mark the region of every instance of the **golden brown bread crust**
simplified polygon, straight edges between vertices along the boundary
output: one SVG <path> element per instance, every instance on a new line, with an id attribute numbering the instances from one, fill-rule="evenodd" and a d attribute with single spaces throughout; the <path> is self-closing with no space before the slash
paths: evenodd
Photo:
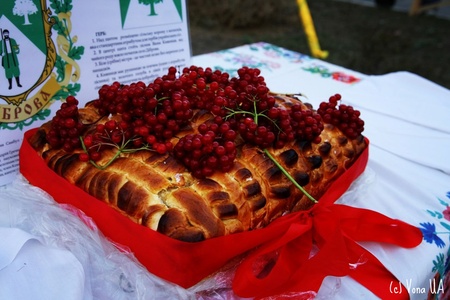
<path id="1" fill-rule="evenodd" d="M 33 146 L 46 162 L 49 167 L 62 177 L 91 195 L 105 202 L 132 220 L 176 239 L 193 242 L 224 235 L 264 227 L 275 219 L 289 212 L 308 209 L 314 204 L 283 175 L 279 168 L 258 148 L 250 145 L 240 145 L 234 168 L 228 173 L 217 172 L 207 179 L 196 179 L 170 154 L 161 155 L 151 151 L 139 151 L 122 155 L 103 171 L 78 159 L 78 152 L 68 153 L 61 149 L 51 149 L 45 141 L 45 132 L 49 130 L 49 124 L 44 124 L 30 141 Z M 280 149 L 267 149 L 297 182 L 315 198 L 319 199 L 326 191 L 332 182 L 352 164 L 367 145 L 362 136 L 353 140 L 346 138 L 339 129 L 330 124 L 326 124 L 319 144 L 295 141 Z M 90 105 L 79 111 L 84 123 L 91 123 L 100 117 Z M 100 164 L 107 162 L 115 154 L 112 150 L 103 154 Z M 281 105 L 289 105 L 291 98 L 284 96 L 277 98 Z M 192 128 L 189 132 L 196 131 L 194 123 Z"/>

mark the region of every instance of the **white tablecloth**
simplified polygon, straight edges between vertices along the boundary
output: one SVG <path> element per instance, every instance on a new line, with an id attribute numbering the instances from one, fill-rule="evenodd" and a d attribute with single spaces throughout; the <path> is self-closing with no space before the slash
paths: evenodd
<path id="1" fill-rule="evenodd" d="M 302 93 L 315 107 L 334 93 L 341 93 L 344 102 L 360 110 L 366 123 L 364 134 L 370 139 L 370 156 L 367 168 L 355 187 L 338 202 L 358 207 L 371 209 L 421 228 L 425 235 L 424 241 L 416 248 L 408 249 L 371 243 L 362 244 L 369 250 L 408 288 L 412 299 L 425 299 L 436 272 L 444 276 L 450 265 L 447 261 L 450 247 L 450 161 L 447 157 L 450 147 L 450 91 L 416 75 L 406 72 L 400 72 L 377 76 L 369 76 L 266 43 L 258 43 L 194 57 L 192 63 L 199 66 L 219 68 L 232 74 L 243 65 L 260 68 L 270 89 L 275 92 Z M 74 209 L 58 205 L 43 192 L 29 185 L 20 175 L 13 183 L 0 189 L 0 299 L 36 299 L 234 299 L 239 299 L 228 290 L 229 282 L 214 282 L 220 292 L 207 294 L 198 292 L 211 287 L 210 282 L 185 290 L 157 278 L 142 268 L 129 252 L 118 250 L 96 230 L 90 219 Z M 349 278 L 326 278 L 316 298 L 347 299 L 375 298 L 371 292 Z M 436 282 L 437 298 L 444 297 L 447 287 L 444 281 Z M 394 282 L 385 288 L 393 292 L 399 284 Z"/>

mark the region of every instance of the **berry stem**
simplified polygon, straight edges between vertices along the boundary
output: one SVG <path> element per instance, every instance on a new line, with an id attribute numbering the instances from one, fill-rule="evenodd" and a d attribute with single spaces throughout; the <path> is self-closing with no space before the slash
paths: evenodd
<path id="1" fill-rule="evenodd" d="M 105 170 L 110 164 L 117 159 L 117 158 L 122 152 L 119 148 L 118 150 L 115 154 L 107 163 L 103 165 L 99 165 L 92 160 L 90 160 L 90 163 L 97 168 L 101 170 Z"/>
<path id="2" fill-rule="evenodd" d="M 281 132 L 282 132 L 282 130 L 278 124 L 272 119 L 265 114 L 263 113 L 259 113 L 258 115 L 267 119 Z"/>
<path id="3" fill-rule="evenodd" d="M 133 141 L 131 140 L 126 140 L 128 141 L 123 141 L 120 146 L 116 144 L 106 143 L 102 143 L 102 145 L 109 145 L 110 146 L 117 148 L 117 152 L 115 154 L 106 164 L 102 165 L 97 164 L 96 162 L 91 159 L 91 160 L 88 161 L 95 167 L 101 170 L 104 170 L 110 165 L 119 157 L 121 153 L 133 153 L 142 150 L 149 150 L 149 148 L 147 145 L 139 148 L 134 149 L 130 149 L 126 148 L 130 141 Z M 89 154 L 89 153 L 84 142 L 82 137 L 80 136 L 81 145 L 83 150 L 85 153 Z M 97 145 L 100 147 L 101 145 Z"/>
<path id="4" fill-rule="evenodd" d="M 231 112 L 227 114 L 225 118 L 226 119 L 230 118 L 235 115 L 240 114 L 252 114 L 252 113 L 247 111 L 241 110 L 234 110 L 230 108 L 226 107 L 223 107 L 227 110 Z"/>
<path id="5" fill-rule="evenodd" d="M 254 120 L 255 124 L 258 124 L 258 115 L 259 115 L 257 111 L 256 101 L 253 101 L 254 115 Z"/>
<path id="6" fill-rule="evenodd" d="M 314 198 L 304 189 L 298 184 L 295 180 L 286 170 L 270 153 L 267 149 L 263 149 L 264 153 L 269 157 L 282 172 L 294 185 L 295 186 L 304 193 L 305 196 L 313 202 L 316 203 L 318 203 L 318 201 Z"/>

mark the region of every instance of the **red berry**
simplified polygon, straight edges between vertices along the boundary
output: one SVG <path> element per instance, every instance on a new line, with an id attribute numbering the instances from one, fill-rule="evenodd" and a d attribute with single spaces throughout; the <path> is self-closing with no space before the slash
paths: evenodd
<path id="1" fill-rule="evenodd" d="M 155 150 L 160 154 L 165 154 L 167 151 L 166 145 L 161 143 L 158 143 L 156 146 Z"/>
<path id="2" fill-rule="evenodd" d="M 79 156 L 79 160 L 83 162 L 88 162 L 90 158 L 89 155 L 89 154 L 82 152 L 84 153 L 80 153 Z"/>
<path id="3" fill-rule="evenodd" d="M 90 153 L 90 156 L 91 160 L 95 161 L 93 162 L 100 160 L 101 156 L 101 153 L 96 151 L 94 151 Z"/>
<path id="4" fill-rule="evenodd" d="M 83 138 L 83 142 L 86 148 L 90 148 L 93 144 L 93 139 L 92 135 L 88 135 Z"/>
<path id="5" fill-rule="evenodd" d="M 68 96 L 66 99 L 66 103 L 70 104 L 71 105 L 78 105 L 79 102 L 78 101 L 74 96 Z"/>

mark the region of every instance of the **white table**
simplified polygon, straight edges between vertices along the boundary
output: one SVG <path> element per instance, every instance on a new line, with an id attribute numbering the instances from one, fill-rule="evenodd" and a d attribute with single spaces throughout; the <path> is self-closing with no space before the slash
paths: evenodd
<path id="1" fill-rule="evenodd" d="M 367 168 L 354 189 L 339 200 L 340 203 L 373 210 L 392 218 L 396 218 L 421 228 L 429 234 L 417 248 L 407 249 L 371 243 L 362 244 L 374 255 L 408 288 L 412 299 L 425 299 L 431 283 L 435 283 L 441 298 L 449 287 L 445 281 L 432 281 L 436 273 L 444 274 L 450 266 L 447 260 L 450 249 L 450 160 L 447 156 L 450 148 L 450 91 L 412 73 L 400 72 L 377 76 L 369 76 L 272 45 L 263 42 L 193 57 L 192 64 L 205 67 L 219 68 L 232 74 L 243 65 L 260 68 L 270 89 L 276 92 L 304 94 L 314 107 L 335 93 L 341 93 L 344 102 L 360 110 L 366 123 L 364 134 L 370 139 L 370 156 Z M 20 175 L 14 182 L 0 189 L 0 300 L 11 292 L 18 299 L 25 298 L 27 293 L 32 293 L 35 299 L 174 299 L 196 299 L 195 293 L 211 288 L 211 281 L 186 290 L 166 282 L 148 273 L 129 253 L 119 251 L 95 229 L 95 224 L 78 210 L 58 205 L 45 193 L 29 185 Z M 351 279 L 327 277 L 317 297 L 336 299 L 366 299 L 375 298 L 371 292 Z M 213 288 L 219 288 L 221 292 L 199 299 L 239 299 L 228 289 L 229 281 L 214 282 Z M 387 288 L 394 293 L 398 283 L 394 282 Z"/>

